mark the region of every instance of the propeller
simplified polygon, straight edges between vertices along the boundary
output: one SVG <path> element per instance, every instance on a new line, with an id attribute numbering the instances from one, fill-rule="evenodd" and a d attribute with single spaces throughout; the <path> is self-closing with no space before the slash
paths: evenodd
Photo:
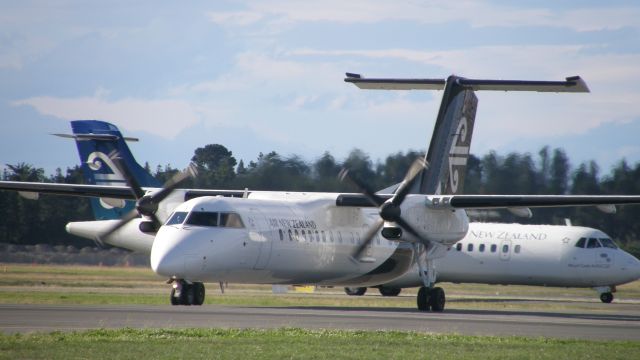
<path id="1" fill-rule="evenodd" d="M 160 202 L 166 198 L 183 182 L 190 177 L 195 177 L 197 172 L 194 164 L 190 164 L 184 171 L 177 173 L 165 183 L 162 189 L 152 194 L 146 194 L 133 174 L 130 169 L 121 158 L 118 152 L 115 150 L 108 155 L 123 176 L 136 201 L 135 208 L 123 216 L 120 221 L 95 238 L 98 243 L 102 244 L 102 239 L 107 237 L 124 226 L 130 221 L 138 217 L 139 215 L 151 218 L 155 229 L 159 228 L 161 221 L 156 215 Z"/>
<path id="2" fill-rule="evenodd" d="M 418 232 L 407 222 L 401 216 L 401 205 L 411 189 L 421 171 L 428 167 L 425 160 L 419 158 L 413 162 L 402 181 L 396 190 L 392 198 L 385 200 L 376 194 L 364 183 L 351 175 L 348 169 L 344 169 L 340 172 L 339 177 L 342 181 L 347 180 L 362 192 L 372 204 L 379 208 L 379 218 L 366 233 L 362 243 L 352 254 L 352 258 L 359 259 L 365 249 L 371 242 L 377 233 L 382 227 L 385 221 L 397 223 L 400 227 L 426 244 L 429 242 L 425 239 L 422 239 Z"/>

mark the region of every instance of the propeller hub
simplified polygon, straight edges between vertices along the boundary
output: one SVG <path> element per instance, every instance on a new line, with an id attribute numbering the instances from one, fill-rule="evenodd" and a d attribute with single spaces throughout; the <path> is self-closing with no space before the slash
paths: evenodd
<path id="1" fill-rule="evenodd" d="M 138 200 L 136 204 L 136 208 L 141 215 L 152 216 L 158 209 L 158 204 L 150 195 L 145 195 Z"/>
<path id="2" fill-rule="evenodd" d="M 386 201 L 380 208 L 380 217 L 386 221 L 393 222 L 400 218 L 401 214 L 401 210 L 399 206 L 394 205 L 391 201 Z"/>

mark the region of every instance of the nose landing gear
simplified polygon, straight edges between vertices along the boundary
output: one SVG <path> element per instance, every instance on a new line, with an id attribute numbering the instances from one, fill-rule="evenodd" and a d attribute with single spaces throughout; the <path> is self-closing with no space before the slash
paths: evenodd
<path id="1" fill-rule="evenodd" d="M 201 305 L 204 303 L 205 295 L 205 288 L 203 282 L 191 282 L 181 279 L 172 280 L 173 283 L 170 296 L 170 301 L 172 305 Z"/>

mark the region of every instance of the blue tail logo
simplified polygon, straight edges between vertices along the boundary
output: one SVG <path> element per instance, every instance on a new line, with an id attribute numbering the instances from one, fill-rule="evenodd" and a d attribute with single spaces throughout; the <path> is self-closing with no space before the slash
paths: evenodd
<path id="1" fill-rule="evenodd" d="M 125 179 L 108 155 L 116 150 L 142 187 L 160 187 L 161 185 L 152 175 L 137 163 L 125 141 L 137 141 L 137 139 L 123 137 L 115 125 L 103 121 L 93 120 L 78 120 L 71 122 L 73 135 L 60 135 L 75 139 L 80 158 L 83 176 L 87 184 L 114 186 L 122 186 L 126 184 Z M 135 207 L 134 201 L 124 201 L 117 199 L 100 198 L 91 200 L 92 207 L 96 220 L 118 219 Z"/>

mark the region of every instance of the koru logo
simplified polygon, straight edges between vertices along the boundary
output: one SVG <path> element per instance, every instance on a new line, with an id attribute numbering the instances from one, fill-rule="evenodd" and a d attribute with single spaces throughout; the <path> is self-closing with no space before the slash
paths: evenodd
<path id="1" fill-rule="evenodd" d="M 451 193 L 457 193 L 460 178 L 458 169 L 457 167 L 466 165 L 467 161 L 467 156 L 469 152 L 469 146 L 463 146 L 467 142 L 468 126 L 468 122 L 465 116 L 461 117 L 461 118 L 455 133 L 449 153 L 449 184 L 451 188 Z"/>
<path id="2" fill-rule="evenodd" d="M 92 152 L 88 157 L 86 162 L 89 168 L 94 172 L 93 176 L 97 185 L 110 185 L 108 186 L 122 185 L 124 181 L 124 178 L 122 174 L 115 165 L 108 155 L 107 155 L 102 152 Z M 100 205 L 106 209 L 111 209 L 115 207 L 124 207 L 124 201 L 114 202 L 113 204 L 105 202 L 106 201 L 100 197 Z M 104 173 L 109 171 L 112 173 Z M 123 206 L 120 206 L 121 202 Z M 99 173 L 98 171 L 103 171 Z"/>

